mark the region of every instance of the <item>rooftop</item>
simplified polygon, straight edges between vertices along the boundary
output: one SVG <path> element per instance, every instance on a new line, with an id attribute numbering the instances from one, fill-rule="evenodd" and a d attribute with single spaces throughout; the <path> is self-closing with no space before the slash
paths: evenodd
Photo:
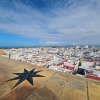
<path id="1" fill-rule="evenodd" d="M 87 78 L 74 75 L 71 74 L 67 72 L 60 72 L 48 69 L 49 68 L 34 66 L 31 64 L 20 61 L 18 61 L 7 58 L 0 56 L 0 98 L 3 100 L 99 100 L 100 98 L 100 94 L 99 96 L 100 90 L 100 81 L 96 81 L 91 79 L 87 79 Z M 18 80 L 14 81 L 4 82 L 16 76 L 11 73 L 18 73 L 23 72 L 24 68 L 28 69 L 26 70 L 32 70 L 30 69 L 36 68 L 36 70 L 44 70 L 38 74 L 45 76 L 45 77 L 40 78 L 40 77 L 33 78 L 34 82 L 34 86 L 33 86 L 27 81 L 25 81 L 21 84 L 16 87 L 17 88 L 11 89 L 16 83 L 17 81 Z"/>

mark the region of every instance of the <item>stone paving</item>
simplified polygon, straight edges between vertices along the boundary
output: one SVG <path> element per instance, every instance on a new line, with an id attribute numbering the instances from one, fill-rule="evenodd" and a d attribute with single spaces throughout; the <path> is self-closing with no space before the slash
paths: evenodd
<path id="1" fill-rule="evenodd" d="M 0 56 L 0 100 L 100 100 L 100 81 L 96 81 L 88 79 L 87 79 L 84 77 L 82 77 L 70 74 L 71 73 L 65 72 L 65 73 L 52 70 L 48 69 L 44 67 L 40 67 L 31 65 L 31 64 L 19 61 L 18 61 L 3 57 Z M 26 70 L 32 70 L 30 69 L 36 68 L 36 70 L 44 70 L 41 72 L 37 74 L 39 74 L 44 76 L 46 76 L 41 78 L 39 77 L 33 77 L 34 82 L 34 86 L 33 86 L 26 80 L 18 86 L 16 88 L 12 89 L 11 88 L 16 84 L 17 80 L 16 81 L 12 81 L 6 82 L 7 79 L 8 81 L 11 77 L 12 78 L 16 76 L 11 73 L 17 73 L 23 72 L 24 68 L 28 69 Z"/>

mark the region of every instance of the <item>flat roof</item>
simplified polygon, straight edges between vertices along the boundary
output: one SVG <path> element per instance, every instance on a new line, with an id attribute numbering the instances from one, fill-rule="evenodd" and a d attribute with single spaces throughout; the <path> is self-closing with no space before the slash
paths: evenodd
<path id="1" fill-rule="evenodd" d="M 74 75 L 73 75 L 68 72 L 62 72 L 51 70 L 47 68 L 43 67 L 33 66 L 32 64 L 14 60 L 4 57 L 0 56 L 0 98 L 3 100 L 45 100 L 57 100 L 55 99 L 62 100 L 88 100 L 89 97 L 89 100 L 99 100 L 100 98 L 100 94 L 99 96 L 100 90 L 100 81 L 97 81 Z M 39 74 L 44 76 L 46 77 L 33 77 L 34 82 L 34 86 L 31 85 L 27 80 L 22 83 L 15 88 L 14 89 L 10 89 L 16 84 L 17 80 L 15 81 L 4 82 L 6 81 L 16 76 L 17 75 L 11 74 L 14 73 L 19 73 L 23 72 L 24 68 L 28 69 L 26 70 L 32 70 L 30 69 L 36 68 L 36 70 L 44 70 L 41 72 L 37 74 Z"/>

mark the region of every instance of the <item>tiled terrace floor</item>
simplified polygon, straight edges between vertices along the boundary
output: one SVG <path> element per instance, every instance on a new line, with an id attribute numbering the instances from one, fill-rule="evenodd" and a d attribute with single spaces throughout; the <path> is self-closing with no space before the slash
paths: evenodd
<path id="1" fill-rule="evenodd" d="M 31 64 L 19 61 L 14 60 L 0 56 L 0 100 L 100 100 L 100 81 L 96 81 L 84 78 L 85 77 L 82 77 L 70 74 L 71 73 L 65 72 L 66 73 L 51 70 L 44 67 L 40 67 L 31 65 Z M 44 76 L 46 77 L 37 77 L 33 78 L 34 82 L 34 86 L 31 85 L 27 80 L 22 83 L 18 86 L 12 90 L 11 88 L 14 86 L 17 81 L 18 80 L 14 81 L 4 82 L 9 79 L 14 77 L 16 76 L 11 73 L 19 72 L 23 72 L 24 68 L 28 69 L 26 70 L 32 70 L 30 69 L 36 68 L 36 70 L 44 70 L 41 72 L 37 74 L 39 74 Z"/>

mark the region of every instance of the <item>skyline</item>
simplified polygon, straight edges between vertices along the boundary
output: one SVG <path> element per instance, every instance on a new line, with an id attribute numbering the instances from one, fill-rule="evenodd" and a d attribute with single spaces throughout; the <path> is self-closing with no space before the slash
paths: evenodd
<path id="1" fill-rule="evenodd" d="M 0 46 L 13 46 L 11 45 L 18 46 L 37 46 L 37 45 L 41 46 L 43 45 L 47 46 L 58 45 L 56 46 L 63 45 L 99 45 L 100 39 L 100 1 L 96 0 L 48 0 L 0 0 Z"/>

